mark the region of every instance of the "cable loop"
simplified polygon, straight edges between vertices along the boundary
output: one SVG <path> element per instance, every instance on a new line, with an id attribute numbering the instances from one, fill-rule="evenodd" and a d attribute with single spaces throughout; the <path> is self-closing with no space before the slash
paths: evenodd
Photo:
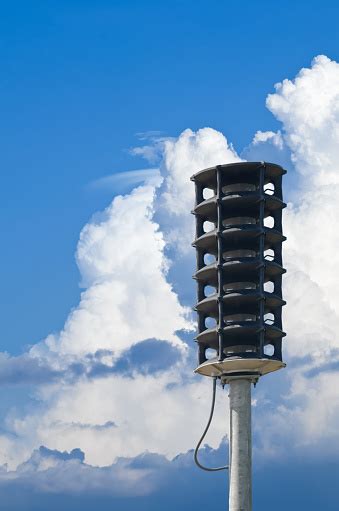
<path id="1" fill-rule="evenodd" d="M 205 429 L 195 449 L 194 454 L 194 460 L 196 464 L 199 468 L 203 470 L 212 472 L 224 470 L 228 470 L 229 469 L 229 465 L 224 465 L 226 466 L 212 468 L 206 467 L 199 462 L 198 457 L 198 452 L 201 445 L 209 429 L 210 425 L 211 424 L 214 412 L 216 395 L 216 382 L 217 378 L 213 376 L 213 387 L 212 402 L 211 409 L 208 421 Z"/>

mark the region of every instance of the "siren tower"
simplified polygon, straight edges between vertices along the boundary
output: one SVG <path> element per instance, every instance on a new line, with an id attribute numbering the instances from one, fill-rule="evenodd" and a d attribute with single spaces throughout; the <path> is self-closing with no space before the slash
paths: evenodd
<path id="1" fill-rule="evenodd" d="M 251 437 L 251 384 L 256 383 L 261 376 L 285 367 L 282 357 L 282 341 L 285 334 L 282 328 L 282 308 L 285 303 L 282 297 L 282 276 L 285 272 L 282 263 L 282 242 L 286 239 L 282 232 L 282 211 L 285 206 L 282 195 L 282 177 L 286 172 L 280 165 L 263 162 L 243 162 L 215 166 L 194 174 L 191 179 L 194 183 L 196 200 L 193 212 L 196 219 L 196 238 L 193 243 L 196 250 L 197 267 L 194 276 L 197 283 L 197 298 L 198 332 L 197 337 L 199 365 L 194 372 L 213 378 L 214 386 L 213 402 L 209 424 L 213 414 L 216 380 L 229 385 L 230 415 L 229 511 L 252 511 L 251 460 L 252 456 Z"/>

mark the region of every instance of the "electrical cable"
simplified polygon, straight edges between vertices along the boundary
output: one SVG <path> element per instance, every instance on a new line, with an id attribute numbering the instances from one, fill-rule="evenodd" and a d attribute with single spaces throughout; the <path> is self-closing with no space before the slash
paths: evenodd
<path id="1" fill-rule="evenodd" d="M 206 467 L 201 464 L 198 459 L 198 452 L 201 445 L 208 431 L 213 417 L 215 405 L 216 393 L 216 382 L 217 378 L 213 376 L 213 387 L 212 402 L 211 409 L 208 421 L 205 429 L 195 449 L 194 454 L 194 460 L 197 466 L 203 470 L 212 472 L 217 471 L 225 470 L 229 469 L 229 465 L 227 465 L 219 467 L 212 468 Z"/>

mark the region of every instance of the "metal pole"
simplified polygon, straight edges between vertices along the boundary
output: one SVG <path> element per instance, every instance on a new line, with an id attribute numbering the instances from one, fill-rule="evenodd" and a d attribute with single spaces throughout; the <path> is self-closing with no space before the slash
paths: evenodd
<path id="1" fill-rule="evenodd" d="M 230 453 L 229 488 L 229 511 L 252 511 L 252 452 L 251 429 L 251 379 L 242 378 L 231 380 L 229 384 L 230 416 Z"/>

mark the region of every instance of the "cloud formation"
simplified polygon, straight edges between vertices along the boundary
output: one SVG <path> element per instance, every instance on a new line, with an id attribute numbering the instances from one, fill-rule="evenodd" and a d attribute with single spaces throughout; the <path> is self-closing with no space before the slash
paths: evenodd
<path id="1" fill-rule="evenodd" d="M 181 306 L 166 277 L 167 262 L 164 253 L 164 240 L 157 224 L 152 220 L 156 185 L 146 184 L 135 189 L 128 195 L 115 197 L 111 205 L 102 213 L 95 216 L 82 230 L 77 249 L 76 257 L 85 290 L 82 294 L 79 305 L 70 314 L 61 333 L 51 335 L 43 342 L 33 347 L 30 352 L 32 356 L 49 358 L 51 364 L 82 357 L 98 350 L 112 350 L 116 358 L 135 343 L 154 337 L 169 342 L 184 349 L 184 345 L 175 332 L 184 329 L 191 329 L 191 324 L 187 316 L 187 311 Z"/>
<path id="2" fill-rule="evenodd" d="M 9 471 L 4 467 L 0 472 L 0 497 L 4 508 L 18 511 L 71 510 L 77 508 L 88 511 L 98 508 L 103 511 L 122 508 L 126 511 L 134 511 L 136 503 L 141 511 L 158 511 L 160 502 L 165 511 L 178 508 L 195 509 L 209 507 L 212 494 L 216 500 L 224 500 L 227 486 L 227 473 L 218 473 L 211 476 L 194 467 L 191 452 L 184 453 L 171 462 L 165 457 L 155 453 L 146 453 L 133 459 L 121 458 L 111 465 L 103 467 L 94 467 L 84 462 L 84 453 L 76 448 L 70 452 L 51 450 L 41 446 L 33 452 L 29 459 L 14 472 Z M 326 502 L 326 510 L 336 511 L 336 480 L 338 469 L 338 461 L 329 462 L 326 457 L 316 456 L 305 448 L 302 458 L 295 459 L 289 451 L 268 466 L 263 459 L 255 458 L 255 484 L 254 504 L 256 508 L 266 509 L 267 502 L 275 501 L 275 510 L 280 511 L 292 509 L 299 501 L 311 511 L 318 509 Z M 207 448 L 202 450 L 202 457 L 217 464 L 225 464 L 226 454 L 226 446 L 222 443 L 219 448 L 213 451 Z M 289 491 L 281 492 L 277 500 L 277 480 L 280 488 L 288 488 Z M 305 486 L 308 490 L 305 494 Z"/>
<path id="3" fill-rule="evenodd" d="M 336 251 L 339 245 L 339 232 L 333 219 L 338 215 L 339 184 L 338 151 L 339 115 L 339 65 L 323 55 L 315 58 L 310 69 L 302 69 L 294 81 L 286 80 L 276 86 L 276 93 L 268 96 L 267 105 L 270 110 L 283 124 L 283 135 L 285 143 L 290 149 L 294 166 L 300 177 L 298 200 L 287 209 L 284 221 L 285 229 L 288 239 L 285 258 L 290 270 L 286 280 L 287 295 L 293 305 L 287 308 L 287 322 L 292 322 L 291 331 L 297 342 L 288 343 L 287 348 L 292 355 L 312 354 L 322 363 L 324 358 L 339 347 L 335 329 L 338 322 L 339 304 L 335 278 L 337 263 Z"/>
<path id="4" fill-rule="evenodd" d="M 98 179 L 90 183 L 89 187 L 93 190 L 103 190 L 114 194 L 123 193 L 129 188 L 144 184 L 145 182 L 156 185 L 161 181 L 160 173 L 158 168 L 148 168 L 144 169 L 140 169 L 123 172 L 118 172 Z"/>
<path id="5" fill-rule="evenodd" d="M 117 196 L 104 212 L 95 216 L 82 230 L 76 256 L 84 288 L 79 305 L 70 313 L 63 330 L 31 348 L 28 356 L 61 375 L 59 381 L 37 389 L 38 408 L 19 417 L 15 415 L 8 418 L 8 428 L 15 437 L 15 447 L 13 438 L 3 437 L 3 458 L 11 467 L 20 462 L 29 450 L 40 444 L 61 450 L 70 450 L 77 446 L 84 450 L 87 462 L 99 465 L 109 464 L 118 456 L 135 456 L 147 449 L 171 457 L 190 448 L 199 435 L 210 397 L 206 392 L 209 383 L 192 376 L 195 361 L 191 357 L 192 352 L 184 341 L 182 333 L 190 330 L 192 339 L 194 327 L 190 311 L 181 304 L 168 279 L 169 260 L 165 253 L 165 235 L 154 218 L 156 212 L 164 211 L 164 204 L 172 201 L 173 225 L 179 224 L 174 205 L 175 200 L 185 200 L 187 208 L 178 212 L 185 221 L 183 233 L 187 236 L 186 228 L 193 225 L 189 204 L 192 194 L 192 188 L 188 178 L 200 165 L 210 165 L 227 160 L 233 161 L 236 157 L 223 135 L 211 129 L 205 129 L 195 133 L 186 130 L 174 143 L 166 141 L 167 147 L 162 167 L 164 187 L 158 190 L 159 182 L 147 182 L 124 196 Z M 216 447 L 225 432 L 224 420 L 217 420 L 209 441 Z M 111 423 L 118 425 L 113 431 L 95 428 L 95 424 Z M 144 348 L 148 349 L 147 361 L 142 359 Z M 185 175 L 180 174 L 180 164 L 184 164 Z M 192 301 L 194 287 L 191 281 Z M 161 351 L 161 342 L 166 349 Z"/>
<path id="6" fill-rule="evenodd" d="M 286 437 L 293 446 L 318 445 L 338 439 L 336 424 L 339 418 L 339 404 L 334 390 L 339 383 L 335 362 L 339 360 L 337 334 L 339 303 L 336 291 L 336 257 L 339 240 L 335 222 L 339 201 L 339 173 L 337 165 L 339 122 L 339 65 L 323 56 L 315 58 L 310 68 L 301 70 L 294 80 L 286 80 L 276 86 L 276 92 L 268 96 L 267 106 L 282 125 L 278 133 L 257 131 L 251 144 L 238 156 L 222 133 L 207 127 L 198 131 L 186 130 L 175 139 L 154 138 L 150 145 L 141 147 L 135 154 L 158 159 L 162 182 L 145 173 L 145 182 L 126 195 L 116 197 L 105 211 L 94 216 L 81 232 L 76 256 L 84 289 L 78 306 L 69 315 L 61 332 L 49 336 L 20 358 L 10 358 L 4 354 L 0 360 L 0 378 L 9 383 L 22 366 L 22 378 L 37 384 L 35 408 L 9 414 L 6 420 L 7 430 L 0 437 L 2 461 L 12 469 L 19 465 L 41 444 L 61 452 L 80 448 L 86 457 L 63 460 L 49 451 L 34 453 L 39 463 L 72 464 L 83 474 L 106 473 L 103 467 L 111 466 L 118 457 L 132 458 L 140 455 L 145 449 L 170 458 L 193 447 L 205 420 L 209 402 L 208 381 L 192 376 L 193 352 L 184 340 L 188 331 L 192 342 L 194 324 L 191 313 L 183 304 L 194 302 L 194 286 L 187 277 L 193 270 L 191 243 L 193 236 L 193 219 L 189 212 L 193 203 L 193 187 L 188 178 L 197 170 L 220 163 L 231 163 L 242 159 L 273 160 L 292 168 L 287 195 L 291 201 L 285 213 L 284 226 L 288 239 L 284 254 L 288 273 L 285 279 L 284 291 L 288 302 L 285 313 L 285 327 L 289 335 L 284 346 L 292 367 L 280 379 L 280 387 L 276 392 L 278 405 L 274 405 L 264 381 L 258 392 L 258 442 L 267 455 L 286 445 Z M 208 441 L 214 448 L 225 434 L 226 394 L 219 393 L 218 404 L 220 408 Z M 136 488 L 145 488 L 143 471 L 135 479 Z M 128 470 L 120 472 L 128 483 Z M 118 476 L 117 484 L 123 491 L 124 485 Z M 331 367 L 327 366 L 330 357 L 335 364 Z"/>

